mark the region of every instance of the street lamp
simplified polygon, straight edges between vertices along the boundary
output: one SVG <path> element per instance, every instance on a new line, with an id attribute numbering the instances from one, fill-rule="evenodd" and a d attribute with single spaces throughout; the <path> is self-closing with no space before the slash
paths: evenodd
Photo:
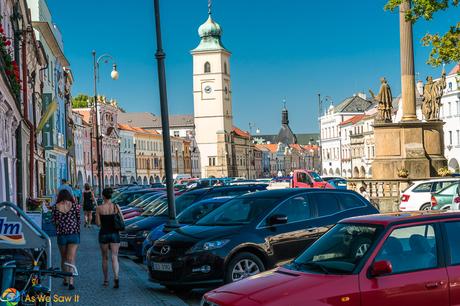
<path id="1" fill-rule="evenodd" d="M 160 100 L 161 116 L 163 136 L 163 148 L 165 165 L 167 192 L 169 221 L 174 224 L 176 217 L 175 199 L 172 170 L 171 150 L 170 137 L 169 120 L 166 83 L 165 67 L 164 60 L 166 56 L 163 50 L 162 45 L 160 14 L 159 0 L 154 0 L 155 21 L 157 50 L 155 55 L 158 65 L 158 76 Z"/>
<path id="2" fill-rule="evenodd" d="M 101 150 L 102 152 L 101 141 L 99 134 L 101 133 L 99 123 L 99 115 L 97 93 L 97 86 L 99 67 L 100 62 L 104 59 L 103 63 L 108 63 L 109 59 L 113 63 L 111 75 L 112 80 L 118 80 L 119 74 L 117 70 L 117 66 L 114 59 L 111 55 L 106 53 L 96 58 L 96 51 L 94 50 L 92 51 L 93 59 L 93 63 L 94 85 L 94 106 L 96 129 L 96 141 L 97 161 L 98 183 L 98 189 L 99 197 L 102 193 L 103 183 L 101 172 L 102 172 Z"/>

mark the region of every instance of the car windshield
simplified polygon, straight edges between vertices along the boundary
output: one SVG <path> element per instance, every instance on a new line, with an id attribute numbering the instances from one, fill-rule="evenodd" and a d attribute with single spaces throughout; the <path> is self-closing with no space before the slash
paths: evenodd
<path id="1" fill-rule="evenodd" d="M 316 172 L 312 171 L 313 172 L 309 172 L 309 173 L 313 178 L 315 182 L 323 182 L 323 180 L 320 175 L 319 176 Z"/>
<path id="2" fill-rule="evenodd" d="M 186 208 L 190 206 L 190 205 L 198 200 L 198 198 L 202 196 L 202 193 L 185 193 L 177 198 L 175 202 L 176 210 L 176 211 L 178 214 L 184 210 Z"/>
<path id="3" fill-rule="evenodd" d="M 442 195 L 453 195 L 458 194 L 459 190 L 459 187 L 460 183 L 458 184 L 454 184 L 446 187 L 440 190 L 437 194 Z"/>
<path id="4" fill-rule="evenodd" d="M 351 274 L 364 257 L 368 251 L 375 242 L 382 228 L 374 225 L 355 224 L 338 224 L 319 239 L 302 254 L 290 264 L 286 265 L 288 269 L 318 273 L 331 274 Z"/>
<path id="5" fill-rule="evenodd" d="M 278 198 L 258 197 L 243 197 L 233 199 L 211 212 L 196 222 L 197 225 L 213 226 L 214 225 L 237 225 L 248 224 L 258 217 L 268 209 L 271 208 L 273 203 L 279 200 Z"/>
<path id="6" fill-rule="evenodd" d="M 133 201 L 128 205 L 132 206 L 138 206 L 147 199 L 151 197 L 152 195 L 152 193 L 148 193 L 148 194 L 143 195 L 139 197 Z"/>
<path id="7" fill-rule="evenodd" d="M 156 215 L 157 211 L 163 206 L 166 201 L 166 196 L 165 198 L 164 196 L 157 199 L 156 199 L 145 207 L 144 211 L 141 215 L 145 216 L 149 216 Z"/>
<path id="8" fill-rule="evenodd" d="M 186 209 L 181 213 L 177 217 L 177 222 L 181 224 L 192 224 L 207 214 L 223 204 L 225 202 L 215 202 L 207 201 L 205 202 L 199 202 L 194 204 Z"/>

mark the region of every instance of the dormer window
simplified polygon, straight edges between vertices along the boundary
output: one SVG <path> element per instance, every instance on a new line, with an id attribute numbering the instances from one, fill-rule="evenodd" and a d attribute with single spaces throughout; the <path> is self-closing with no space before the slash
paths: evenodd
<path id="1" fill-rule="evenodd" d="M 210 73 L 211 71 L 211 66 L 209 62 L 206 62 L 204 65 L 204 73 Z"/>

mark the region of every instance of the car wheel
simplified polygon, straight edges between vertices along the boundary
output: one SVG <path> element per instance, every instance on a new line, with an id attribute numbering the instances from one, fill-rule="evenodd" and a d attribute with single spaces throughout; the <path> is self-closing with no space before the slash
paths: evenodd
<path id="1" fill-rule="evenodd" d="M 431 205 L 430 203 L 427 203 L 423 204 L 420 208 L 420 210 L 431 210 Z"/>
<path id="2" fill-rule="evenodd" d="M 253 254 L 248 252 L 244 252 L 236 255 L 230 262 L 227 267 L 225 280 L 227 284 L 228 283 L 234 282 L 259 273 L 265 271 L 264 265 L 260 258 Z"/>

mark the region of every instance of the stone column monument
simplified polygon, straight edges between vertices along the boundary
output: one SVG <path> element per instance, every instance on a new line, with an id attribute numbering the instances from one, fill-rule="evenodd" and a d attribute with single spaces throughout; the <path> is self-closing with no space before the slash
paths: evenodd
<path id="1" fill-rule="evenodd" d="M 401 100 L 403 113 L 401 123 L 392 123 L 387 120 L 377 121 L 374 126 L 376 153 L 376 157 L 372 165 L 373 179 L 396 179 L 406 177 L 413 179 L 428 178 L 437 175 L 437 170 L 447 164 L 444 154 L 443 127 L 443 122 L 438 119 L 423 121 L 418 120 L 416 113 L 416 104 L 413 41 L 411 21 L 406 20 L 405 13 L 411 6 L 410 0 L 404 0 L 399 8 L 400 20 L 400 51 L 402 91 Z"/>

